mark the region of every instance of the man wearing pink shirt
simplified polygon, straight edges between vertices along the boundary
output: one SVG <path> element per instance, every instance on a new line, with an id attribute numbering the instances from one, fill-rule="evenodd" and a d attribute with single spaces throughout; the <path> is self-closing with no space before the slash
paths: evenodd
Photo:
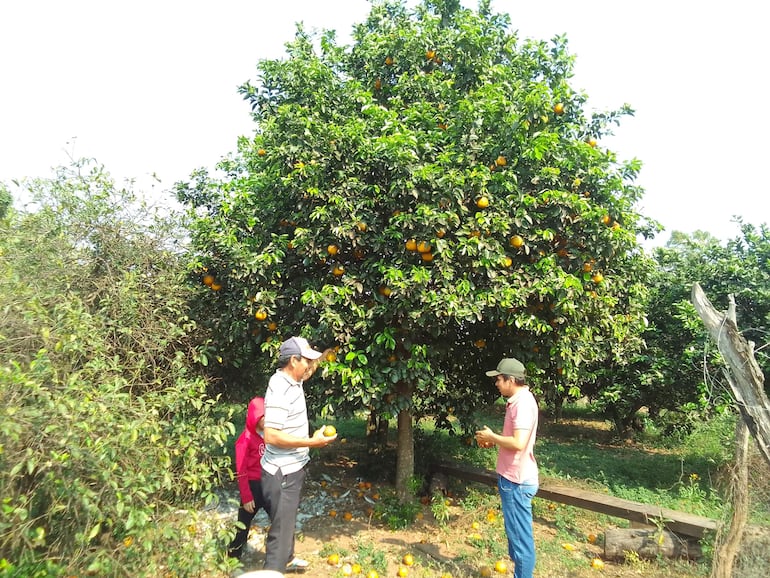
<path id="1" fill-rule="evenodd" d="M 532 499 L 537 492 L 539 483 L 538 468 L 534 455 L 534 447 L 538 422 L 538 404 L 525 381 L 526 375 L 524 364 L 513 358 L 506 358 L 501 360 L 496 369 L 486 372 L 487 376 L 495 377 L 495 384 L 501 394 L 507 401 L 502 434 L 496 434 L 487 426 L 476 432 L 477 443 L 482 447 L 498 446 L 498 455 L 496 469 L 508 546 L 509 555 L 515 564 L 514 578 L 532 578 L 534 570 L 536 557 L 532 521 Z"/>

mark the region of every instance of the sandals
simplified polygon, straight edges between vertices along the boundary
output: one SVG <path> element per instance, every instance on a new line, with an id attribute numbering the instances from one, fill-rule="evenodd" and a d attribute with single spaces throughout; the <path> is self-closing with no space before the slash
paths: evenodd
<path id="1" fill-rule="evenodd" d="M 309 567 L 310 563 L 306 560 L 296 557 L 294 557 L 287 565 L 286 572 L 303 572 Z"/>

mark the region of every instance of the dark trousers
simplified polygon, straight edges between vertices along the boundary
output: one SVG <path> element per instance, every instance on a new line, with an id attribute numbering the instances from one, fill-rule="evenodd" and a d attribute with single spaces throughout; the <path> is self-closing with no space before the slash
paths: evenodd
<path id="1" fill-rule="evenodd" d="M 238 514 L 238 528 L 235 537 L 228 547 L 228 555 L 232 557 L 240 558 L 243 551 L 243 547 L 247 541 L 250 527 L 252 520 L 262 507 L 267 511 L 260 480 L 249 480 L 249 484 L 255 504 L 254 512 L 250 513 L 243 508 L 243 504 L 239 507 Z"/>
<path id="2" fill-rule="evenodd" d="M 285 476 L 279 469 L 274 476 L 263 470 L 262 475 L 262 489 L 265 500 L 266 507 L 271 523 L 266 542 L 266 556 L 264 568 L 284 573 L 287 565 L 294 558 L 294 542 L 296 521 L 301 494 L 306 473 L 303 469 Z"/>

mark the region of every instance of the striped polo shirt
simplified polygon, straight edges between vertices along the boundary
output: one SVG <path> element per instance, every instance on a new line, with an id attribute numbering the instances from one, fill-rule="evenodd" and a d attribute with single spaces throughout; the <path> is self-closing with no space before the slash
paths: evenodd
<path id="1" fill-rule="evenodd" d="M 271 428 L 279 430 L 296 437 L 309 438 L 309 425 L 305 398 L 302 382 L 296 382 L 280 369 L 270 378 L 265 396 L 265 428 Z M 284 475 L 300 471 L 309 460 L 309 448 L 281 448 L 267 443 L 265 452 L 262 458 L 262 466 L 265 471 L 274 476 L 279 469 Z"/>

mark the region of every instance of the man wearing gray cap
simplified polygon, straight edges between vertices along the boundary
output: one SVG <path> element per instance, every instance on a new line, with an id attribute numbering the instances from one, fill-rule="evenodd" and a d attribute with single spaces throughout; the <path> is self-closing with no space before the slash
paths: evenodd
<path id="1" fill-rule="evenodd" d="M 496 471 L 498 475 L 498 489 L 500 494 L 509 555 L 514 562 L 514 578 L 532 578 L 536 557 L 532 521 L 532 499 L 537 492 L 539 483 L 538 468 L 534 455 L 534 447 L 538 422 L 538 405 L 525 380 L 526 374 L 524 365 L 516 358 L 506 358 L 501 360 L 495 370 L 487 371 L 486 375 L 495 378 L 495 384 L 501 395 L 507 399 L 505 415 L 502 434 L 496 434 L 487 426 L 476 432 L 477 443 L 482 447 L 498 447 Z"/>
<path id="2" fill-rule="evenodd" d="M 335 440 L 337 436 L 325 436 L 321 427 L 309 438 L 309 424 L 303 383 L 312 373 L 322 353 L 311 348 L 306 339 L 299 337 L 292 337 L 281 343 L 277 370 L 270 379 L 265 396 L 264 438 L 266 446 L 262 461 L 262 488 L 271 524 L 266 541 L 266 556 L 264 569 L 281 572 L 303 570 L 308 566 L 308 562 L 294 556 L 294 535 L 297 515 L 305 474 L 304 468 L 309 460 L 309 447 L 323 447 Z"/>

